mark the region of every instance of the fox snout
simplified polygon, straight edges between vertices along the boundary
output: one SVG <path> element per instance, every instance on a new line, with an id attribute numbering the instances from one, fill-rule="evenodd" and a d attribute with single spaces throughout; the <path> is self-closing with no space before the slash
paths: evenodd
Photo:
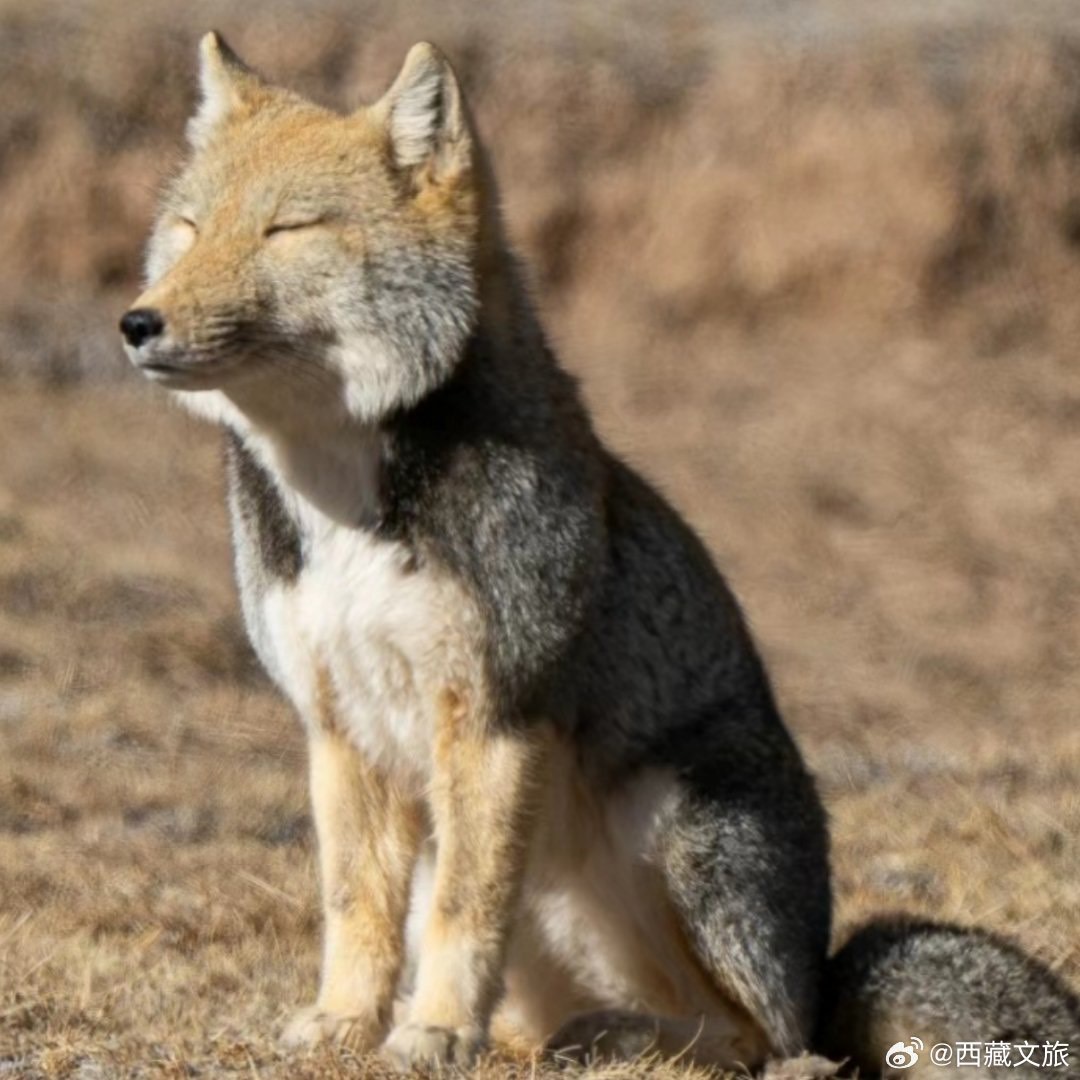
<path id="1" fill-rule="evenodd" d="M 127 343 L 133 348 L 137 349 L 150 339 L 160 336 L 165 328 L 165 322 L 161 312 L 154 308 L 134 308 L 125 313 L 120 321 L 119 327 Z"/>
<path id="2" fill-rule="evenodd" d="M 172 304 L 156 302 L 156 298 L 144 293 L 120 319 L 119 326 L 129 359 L 140 373 L 153 381 L 177 389 L 215 389 L 230 370 L 238 366 L 241 357 L 233 350 L 223 350 L 220 343 L 230 335 L 212 326 L 227 319 L 203 317 L 201 322 L 192 319 L 190 311 Z"/>

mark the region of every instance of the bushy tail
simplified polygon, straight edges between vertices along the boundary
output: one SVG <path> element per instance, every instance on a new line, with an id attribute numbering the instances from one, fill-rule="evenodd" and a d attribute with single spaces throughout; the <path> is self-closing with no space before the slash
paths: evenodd
<path id="1" fill-rule="evenodd" d="M 847 1059 L 846 1072 L 858 1070 L 860 1076 L 989 1077 L 1080 1078 L 1080 999 L 1052 972 L 1008 942 L 988 932 L 929 922 L 899 919 L 871 923 L 856 932 L 828 964 L 816 1047 L 835 1061 Z M 899 1051 L 891 1068 L 885 1061 L 887 1051 L 898 1042 L 908 1045 L 919 1060 L 904 1068 L 912 1054 Z M 949 1064 L 932 1062 L 932 1047 L 943 1042 L 954 1049 Z M 1053 1068 L 1054 1049 L 1046 1059 L 1046 1045 L 1067 1045 L 1066 1066 Z M 1009 1044 L 1008 1065 L 999 1062 L 1003 1051 L 987 1051 L 987 1043 Z M 973 1047 L 967 1047 L 962 1064 L 955 1054 L 960 1043 L 978 1044 L 978 1065 Z"/>

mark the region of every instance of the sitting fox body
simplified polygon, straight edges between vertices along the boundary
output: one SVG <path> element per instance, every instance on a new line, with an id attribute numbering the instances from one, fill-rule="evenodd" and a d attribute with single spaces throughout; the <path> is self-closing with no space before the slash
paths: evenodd
<path id="1" fill-rule="evenodd" d="M 553 360 L 502 239 L 493 188 L 451 67 L 432 46 L 416 46 L 384 99 L 349 116 L 332 113 L 264 83 L 213 34 L 202 41 L 202 105 L 189 127 L 194 156 L 169 191 L 148 251 L 148 289 L 121 322 L 132 361 L 196 412 L 225 425 L 236 565 L 246 623 L 262 662 L 299 711 L 309 735 L 312 800 L 326 916 L 319 997 L 286 1030 L 293 1044 L 330 1040 L 382 1051 L 395 1064 L 468 1063 L 493 1038 L 515 1038 L 569 1054 L 629 1057 L 652 1051 L 733 1067 L 823 1043 L 874 1073 L 891 1043 L 912 1036 L 1075 1038 L 1076 1001 L 1044 970 L 994 939 L 933 927 L 869 929 L 829 968 L 830 897 L 825 816 L 734 600 L 700 542 L 661 498 L 597 441 L 572 381 Z M 924 995 L 920 983 L 957 966 L 973 977 Z M 395 1027 L 394 1000 L 409 998 Z"/>

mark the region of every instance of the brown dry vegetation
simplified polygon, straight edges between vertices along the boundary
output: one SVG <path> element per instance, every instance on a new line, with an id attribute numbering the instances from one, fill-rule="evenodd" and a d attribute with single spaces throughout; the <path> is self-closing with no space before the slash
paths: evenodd
<path id="1" fill-rule="evenodd" d="M 1080 984 L 1080 400 L 1080 8 L 1067 2 L 912 4 L 889 16 L 870 4 L 736 5 L 503 5 L 473 16 L 445 6 L 270 2 L 258 10 L 206 0 L 190 5 L 0 1 L 0 686 L 0 1074 L 16 1076 L 369 1076 L 371 1065 L 338 1057 L 282 1058 L 272 1040 L 285 1015 L 312 994 L 316 973 L 317 904 L 300 732 L 252 663 L 235 612 L 214 434 L 176 415 L 127 376 L 112 327 L 137 282 L 138 254 L 161 176 L 176 156 L 192 93 L 193 39 L 211 24 L 279 79 L 337 105 L 377 93 L 413 38 L 436 38 L 458 59 L 499 167 L 510 228 L 531 264 L 550 328 L 610 439 L 664 488 L 704 534 L 743 598 L 771 665 L 787 714 L 820 778 L 833 818 L 839 930 L 874 912 L 899 909 L 996 927 Z M 489 1076 L 531 1067 L 494 1061 Z"/>

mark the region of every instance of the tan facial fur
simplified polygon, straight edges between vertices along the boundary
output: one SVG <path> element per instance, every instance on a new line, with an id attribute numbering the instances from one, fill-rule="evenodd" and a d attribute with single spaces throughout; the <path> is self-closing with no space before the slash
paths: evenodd
<path id="1" fill-rule="evenodd" d="M 214 34 L 201 45 L 203 105 L 188 127 L 194 154 L 168 190 L 147 252 L 148 287 L 132 307 L 161 316 L 163 332 L 127 350 L 145 374 L 192 399 L 198 391 L 214 394 L 187 404 L 214 419 L 242 415 L 286 423 L 277 406 L 283 388 L 318 407 L 323 423 L 352 417 L 368 421 L 417 398 L 446 375 L 475 319 L 474 253 L 477 241 L 477 192 L 472 180 L 472 138 L 447 63 L 427 45 L 414 49 L 395 84 L 380 102 L 343 116 L 271 86 L 243 65 Z M 413 337 L 420 324 L 430 341 Z"/>

